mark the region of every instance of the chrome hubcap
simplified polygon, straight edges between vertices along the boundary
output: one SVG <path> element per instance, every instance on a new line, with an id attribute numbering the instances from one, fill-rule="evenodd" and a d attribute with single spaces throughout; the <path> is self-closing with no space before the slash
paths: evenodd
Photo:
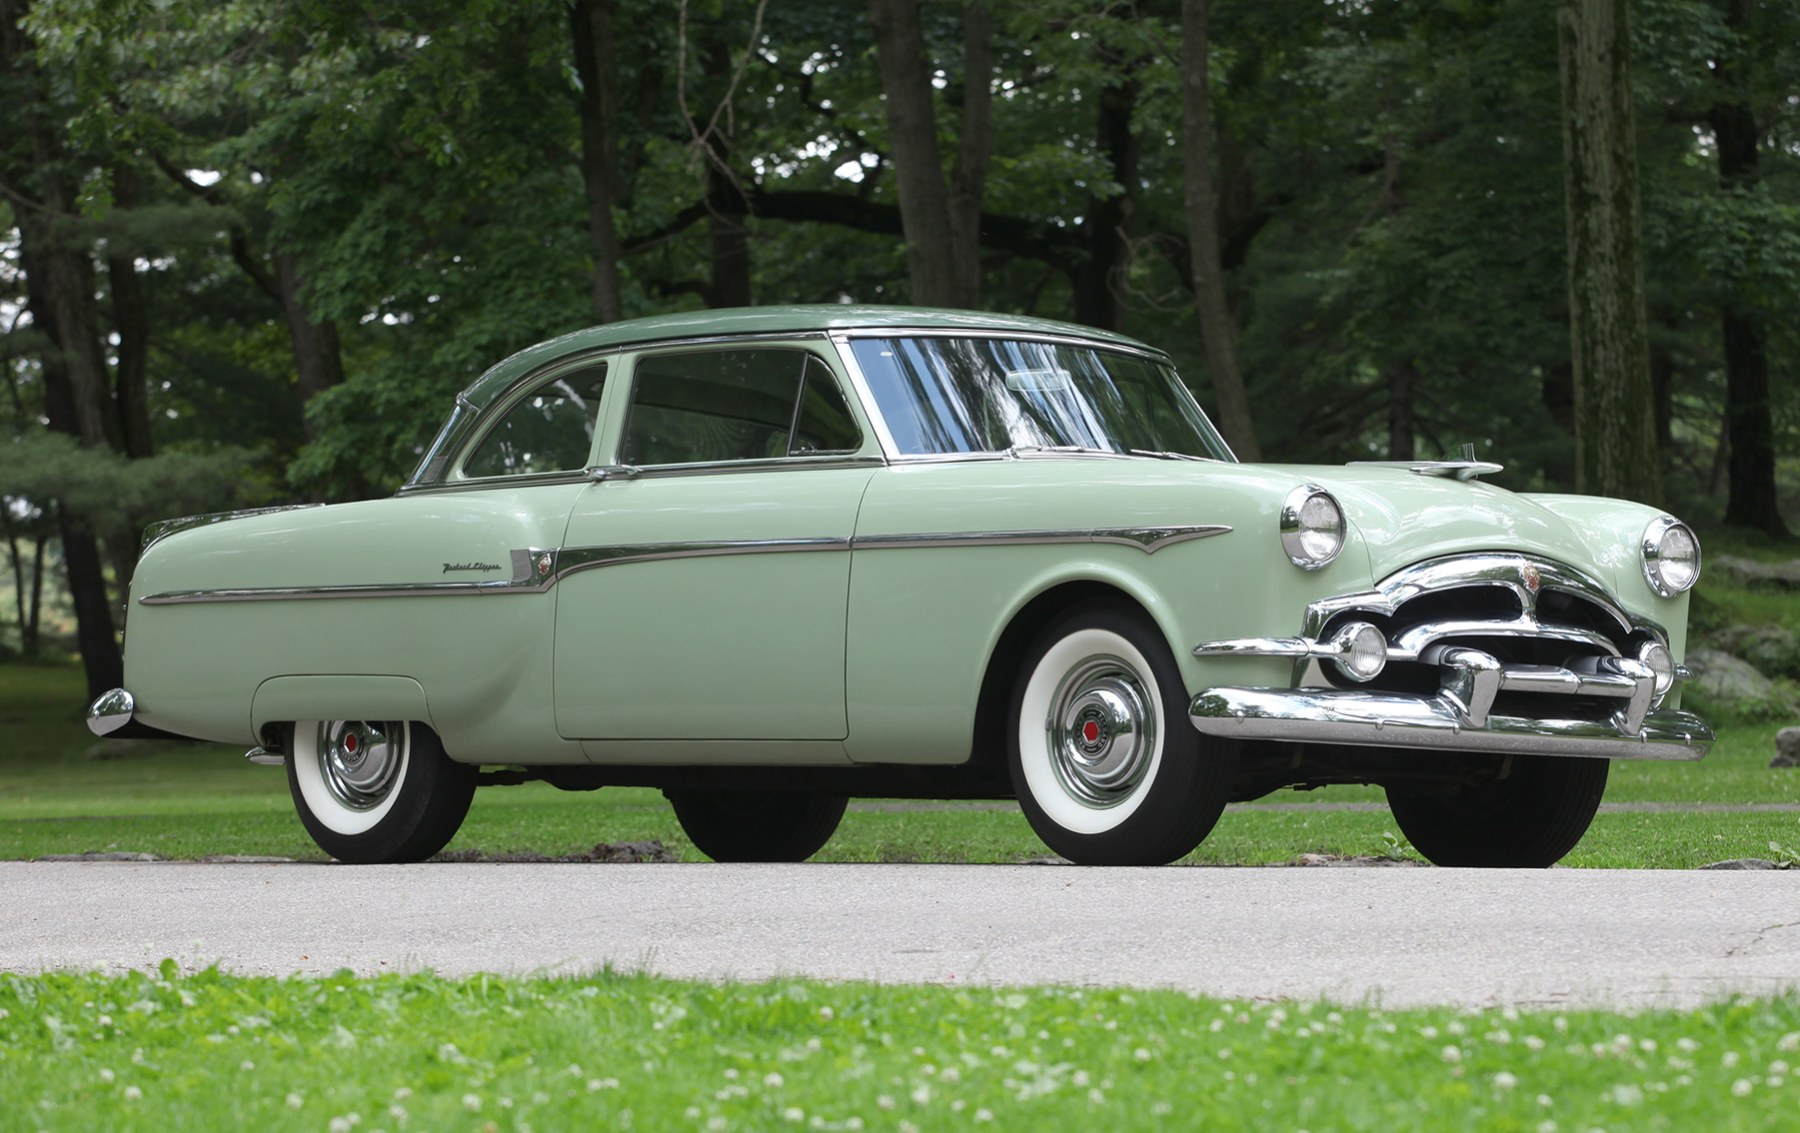
<path id="1" fill-rule="evenodd" d="M 1097 655 L 1075 666 L 1062 680 L 1052 698 L 1046 731 L 1052 766 L 1062 787 L 1073 798 L 1092 808 L 1109 808 L 1127 799 L 1142 780 L 1152 760 L 1156 741 L 1156 716 L 1147 691 L 1136 673 L 1123 659 Z"/>
<path id="2" fill-rule="evenodd" d="M 405 725 L 401 722 L 329 721 L 321 724 L 318 740 L 318 759 L 324 782 L 335 800 L 353 810 L 370 810 L 384 801 L 393 788 L 405 754 Z"/>

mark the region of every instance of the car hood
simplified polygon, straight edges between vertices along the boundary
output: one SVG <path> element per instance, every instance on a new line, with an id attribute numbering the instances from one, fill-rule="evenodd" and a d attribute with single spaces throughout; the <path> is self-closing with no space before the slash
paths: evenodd
<path id="1" fill-rule="evenodd" d="M 1445 555 L 1494 550 L 1536 553 L 1585 570 L 1616 589 L 1622 569 L 1637 570 L 1630 541 L 1621 539 L 1618 527 L 1639 525 L 1656 511 L 1628 502 L 1523 495 L 1477 480 L 1465 481 L 1376 466 L 1295 466 L 1281 466 L 1299 479 L 1325 487 L 1342 501 L 1348 520 L 1365 543 L 1373 577 L 1379 579 L 1410 563 Z"/>

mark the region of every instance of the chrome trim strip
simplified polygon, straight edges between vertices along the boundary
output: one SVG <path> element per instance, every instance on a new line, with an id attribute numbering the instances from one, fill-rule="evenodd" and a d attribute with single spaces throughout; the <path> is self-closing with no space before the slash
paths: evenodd
<path id="1" fill-rule="evenodd" d="M 557 555 L 552 577 L 552 584 L 571 574 L 595 568 L 658 561 L 757 554 L 794 553 L 850 550 L 852 540 L 836 537 L 753 540 L 737 540 L 565 548 Z"/>
<path id="2" fill-rule="evenodd" d="M 135 700 L 131 693 L 122 688 L 114 688 L 95 699 L 88 709 L 86 722 L 91 732 L 98 736 L 106 736 L 129 724 L 135 711 Z"/>
<path id="3" fill-rule="evenodd" d="M 313 587 L 253 587 L 167 591 L 138 598 L 139 604 L 151 606 L 209 602 L 484 595 L 545 592 L 566 575 L 595 568 L 666 560 L 758 554 L 997 545 L 1110 544 L 1134 547 L 1149 555 L 1172 544 L 1228 533 L 1230 526 L 1205 525 L 1188 527 L 1150 527 L 1038 532 L 1034 531 L 840 537 L 811 537 L 609 545 L 552 549 L 527 548 L 511 550 L 512 577 L 504 580 L 451 582 L 328 585 Z"/>
<path id="4" fill-rule="evenodd" d="M 1148 345 L 1110 337 L 1103 332 L 1095 337 L 1025 329 L 936 327 L 910 327 L 895 325 L 836 329 L 831 334 L 831 338 L 845 340 L 864 338 L 938 338 L 991 339 L 1044 343 L 1085 348 L 1146 358 L 1173 366 L 1169 355 Z"/>
<path id="5" fill-rule="evenodd" d="M 648 479 L 745 472 L 792 471 L 810 469 L 847 469 L 885 466 L 887 459 L 879 453 L 866 455 L 848 455 L 836 454 L 813 456 L 799 456 L 732 461 L 704 462 L 666 465 L 606 466 L 607 475 L 595 479 Z"/>
<path id="6" fill-rule="evenodd" d="M 1201 733 L 1237 738 L 1400 748 L 1423 748 L 1454 752 L 1482 752 L 1623 759 L 1695 760 L 1704 757 L 1715 736 L 1699 716 L 1668 708 L 1646 714 L 1636 735 L 1623 735 L 1615 723 L 1491 716 L 1479 725 L 1471 724 L 1446 696 L 1428 698 L 1360 691 L 1221 687 L 1202 691 L 1190 704 L 1190 719 Z"/>
<path id="7" fill-rule="evenodd" d="M 852 546 L 859 550 L 904 549 L 926 549 L 953 546 L 1050 545 L 1075 544 L 1109 544 L 1131 546 L 1150 554 L 1170 545 L 1229 533 L 1233 528 L 1223 525 L 1193 525 L 1189 526 L 1141 527 L 1030 531 L 951 532 L 919 534 L 857 535 Z"/>
<path id="8" fill-rule="evenodd" d="M 162 520 L 148 524 L 143 533 L 139 550 L 140 556 L 158 541 L 182 531 L 254 516 L 326 506 L 319 503 L 301 503 L 209 513 Z"/>

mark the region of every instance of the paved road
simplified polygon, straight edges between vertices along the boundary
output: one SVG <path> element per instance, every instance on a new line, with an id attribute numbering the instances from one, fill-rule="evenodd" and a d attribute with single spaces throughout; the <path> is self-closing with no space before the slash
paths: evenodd
<path id="1" fill-rule="evenodd" d="M 800 866 L 439 864 L 374 868 L 302 864 L 0 863 L 0 970 L 143 968 L 172 955 L 185 966 L 279 975 L 408 970 L 584 973 L 605 964 L 681 977 L 757 979 L 783 975 L 959 984 L 1063 983 L 1162 986 L 1233 997 L 1295 997 L 1378 1003 L 1687 1005 L 1734 993 L 1800 988 L 1800 872 L 1578 871 L 1511 872 L 1416 869 L 1207 869 L 1107 870 L 1052 866 L 804 865 Z"/>

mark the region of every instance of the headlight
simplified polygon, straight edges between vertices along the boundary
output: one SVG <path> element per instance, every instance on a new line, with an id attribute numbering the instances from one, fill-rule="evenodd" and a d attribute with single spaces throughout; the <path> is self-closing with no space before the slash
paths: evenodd
<path id="1" fill-rule="evenodd" d="M 1283 504 L 1280 515 L 1280 537 L 1285 552 L 1294 564 L 1306 570 L 1316 570 L 1330 563 L 1340 552 L 1344 544 L 1346 526 L 1342 510 L 1334 497 L 1324 489 L 1314 485 L 1303 485 L 1290 492 Z"/>
<path id="2" fill-rule="evenodd" d="M 1662 597 L 1671 597 L 1690 589 L 1700 576 L 1701 554 L 1698 540 L 1689 527 L 1672 517 L 1662 515 L 1652 522 L 1644 532 L 1642 550 L 1644 575 L 1652 590 Z"/>

